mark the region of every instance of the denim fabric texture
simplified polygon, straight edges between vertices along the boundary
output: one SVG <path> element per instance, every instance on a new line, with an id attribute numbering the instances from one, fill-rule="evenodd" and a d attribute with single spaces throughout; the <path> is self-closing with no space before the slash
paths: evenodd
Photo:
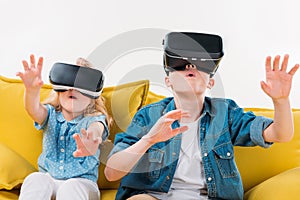
<path id="1" fill-rule="evenodd" d="M 76 143 L 73 137 L 75 133 L 80 133 L 81 128 L 87 129 L 91 123 L 99 121 L 105 126 L 102 136 L 103 142 L 108 136 L 108 129 L 105 120 L 105 115 L 91 116 L 85 117 L 81 115 L 70 121 L 65 120 L 61 112 L 56 112 L 53 106 L 47 105 L 48 115 L 45 121 L 41 126 L 35 122 L 35 128 L 43 130 L 43 149 L 38 161 L 39 172 L 48 172 L 53 178 L 65 180 L 71 178 L 85 178 L 97 183 L 98 175 L 98 168 L 100 163 L 99 159 L 100 151 L 100 147 L 95 155 L 83 157 L 74 157 L 73 153 L 76 149 Z"/>
<path id="2" fill-rule="evenodd" d="M 214 98 L 206 97 L 202 114 L 199 121 L 200 143 L 201 152 L 209 199 L 224 199 L 239 200 L 243 199 L 243 190 L 242 181 L 234 159 L 234 151 L 233 146 L 260 146 L 265 148 L 270 147 L 271 143 L 266 143 L 262 136 L 263 130 L 269 126 L 274 120 L 260 116 L 256 116 L 251 112 L 246 112 L 236 104 L 233 100 L 221 98 Z M 148 190 L 160 192 L 168 192 L 175 172 L 181 145 L 181 134 L 180 134 L 167 141 L 158 143 L 152 146 L 143 156 L 131 172 L 125 176 L 122 180 L 116 196 L 117 200 L 125 199 L 135 194 L 144 193 Z M 175 109 L 174 99 L 171 96 L 156 103 L 145 106 L 137 112 L 132 121 L 125 132 L 117 134 L 115 138 L 115 145 L 110 155 L 125 149 L 135 143 L 146 135 L 159 118 L 168 112 Z M 173 129 L 180 126 L 177 120 L 172 125 Z"/>

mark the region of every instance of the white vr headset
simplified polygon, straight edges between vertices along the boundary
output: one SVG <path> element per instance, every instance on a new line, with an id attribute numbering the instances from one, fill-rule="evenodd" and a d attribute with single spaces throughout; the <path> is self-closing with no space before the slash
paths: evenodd
<path id="1" fill-rule="evenodd" d="M 50 71 L 49 78 L 50 82 L 53 86 L 53 90 L 63 92 L 71 89 L 75 89 L 84 95 L 94 99 L 98 98 L 101 94 L 103 87 L 104 80 L 104 76 L 101 71 L 96 69 L 69 64 L 63 63 L 55 63 Z"/>

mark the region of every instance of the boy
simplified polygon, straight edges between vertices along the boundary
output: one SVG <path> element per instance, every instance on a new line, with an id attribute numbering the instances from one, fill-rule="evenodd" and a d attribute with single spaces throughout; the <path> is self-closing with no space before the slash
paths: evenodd
<path id="1" fill-rule="evenodd" d="M 210 98 L 205 96 L 206 88 L 212 88 L 214 84 L 213 76 L 223 55 L 222 48 L 222 38 L 216 35 L 196 33 L 182 33 L 172 32 L 167 35 L 164 42 L 164 67 L 167 75 L 165 79 L 166 85 L 172 89 L 174 97 L 166 98 L 159 102 L 146 106 L 137 112 L 126 132 L 116 135 L 115 144 L 105 170 L 105 174 L 108 180 L 115 180 L 122 179 L 116 199 L 233 199 L 243 199 L 243 188 L 241 178 L 234 160 L 233 146 L 253 146 L 257 145 L 267 148 L 274 142 L 288 142 L 293 136 L 293 120 L 289 100 L 289 96 L 293 76 L 300 67 L 297 63 L 287 74 L 288 55 L 284 56 L 282 64 L 280 66 L 280 56 L 276 56 L 272 63 L 270 57 L 266 57 L 266 82 L 262 81 L 261 86 L 263 90 L 273 100 L 275 113 L 274 120 L 259 116 L 255 116 L 252 112 L 244 112 L 233 100 L 220 98 Z"/>

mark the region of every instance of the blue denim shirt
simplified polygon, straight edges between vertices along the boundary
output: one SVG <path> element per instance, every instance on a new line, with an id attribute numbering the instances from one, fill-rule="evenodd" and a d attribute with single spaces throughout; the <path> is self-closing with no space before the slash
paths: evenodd
<path id="1" fill-rule="evenodd" d="M 243 190 L 242 181 L 234 159 L 234 145 L 241 146 L 257 146 L 268 147 L 272 144 L 265 142 L 262 136 L 262 131 L 272 123 L 272 120 L 261 116 L 256 116 L 251 112 L 244 112 L 233 100 L 227 99 L 205 97 L 204 108 L 199 121 L 200 140 L 200 144 L 203 166 L 207 185 L 208 195 L 209 199 L 243 199 Z M 181 142 L 181 134 L 180 134 L 167 141 L 158 143 L 152 146 L 139 161 L 131 172 L 122 178 L 116 198 L 117 200 L 127 198 L 135 194 L 143 193 L 147 190 L 161 192 L 168 192 L 175 172 L 180 150 Z M 135 143 L 148 133 L 151 128 L 161 116 L 170 111 L 175 109 L 174 98 L 168 97 L 157 103 L 151 104 L 139 110 L 134 117 L 126 132 L 117 134 L 115 140 L 115 145 L 110 155 L 125 149 Z M 173 129 L 180 126 L 177 120 L 172 125 Z"/>
<path id="2" fill-rule="evenodd" d="M 77 148 L 76 142 L 73 136 L 76 133 L 82 134 L 80 133 L 81 128 L 87 129 L 92 122 L 101 122 L 104 126 L 104 131 L 102 135 L 103 142 L 107 138 L 109 133 L 105 120 L 105 115 L 89 116 L 85 116 L 81 115 L 70 121 L 66 121 L 61 112 L 57 112 L 53 106 L 47 104 L 46 106 L 48 110 L 48 115 L 42 126 L 35 122 L 35 127 L 39 130 L 43 130 L 43 149 L 41 154 L 38 159 L 38 163 L 39 171 L 49 173 L 53 178 L 64 180 L 71 178 L 85 178 L 90 180 L 96 182 L 98 178 L 98 172 L 100 149 L 100 147 L 94 155 L 82 157 L 74 157 L 73 153 Z"/>

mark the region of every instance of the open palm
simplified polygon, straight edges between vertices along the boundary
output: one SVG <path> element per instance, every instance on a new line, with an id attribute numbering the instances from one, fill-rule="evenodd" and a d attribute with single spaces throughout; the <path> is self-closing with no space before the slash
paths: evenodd
<path id="1" fill-rule="evenodd" d="M 74 157 L 81 157 L 93 155 L 97 152 L 99 145 L 100 144 L 102 143 L 102 139 L 99 137 L 94 137 L 94 135 L 92 131 L 88 132 L 84 129 L 81 129 L 82 137 L 81 135 L 81 138 L 79 134 L 74 134 L 73 139 L 74 137 L 77 146 L 77 150 L 73 153 Z"/>
<path id="2" fill-rule="evenodd" d="M 272 64 L 271 62 L 271 58 L 269 55 L 266 59 L 266 81 L 261 81 L 261 86 L 264 92 L 273 99 L 281 99 L 288 98 L 291 90 L 291 88 L 293 76 L 299 68 L 299 64 L 297 64 L 288 72 L 287 73 L 287 68 L 289 56 L 285 55 L 282 63 L 280 66 L 280 56 L 276 56 Z"/>
<path id="3" fill-rule="evenodd" d="M 172 129 L 171 125 L 175 120 L 179 120 L 181 118 L 188 117 L 189 115 L 190 114 L 186 112 L 178 109 L 174 110 L 167 113 L 159 119 L 156 123 L 151 129 L 148 134 L 143 137 L 143 139 L 147 139 L 150 143 L 154 144 L 160 142 L 166 141 L 180 133 L 181 133 L 187 130 L 188 128 L 187 126 L 183 126 L 178 128 Z"/>
<path id="4" fill-rule="evenodd" d="M 30 63 L 24 60 L 22 62 L 24 70 L 24 72 L 18 72 L 16 75 L 20 77 L 22 80 L 26 88 L 40 88 L 43 84 L 42 77 L 41 79 L 41 74 L 43 62 L 43 58 L 41 57 L 40 57 L 37 64 L 35 63 L 35 59 L 34 55 L 30 55 Z"/>

